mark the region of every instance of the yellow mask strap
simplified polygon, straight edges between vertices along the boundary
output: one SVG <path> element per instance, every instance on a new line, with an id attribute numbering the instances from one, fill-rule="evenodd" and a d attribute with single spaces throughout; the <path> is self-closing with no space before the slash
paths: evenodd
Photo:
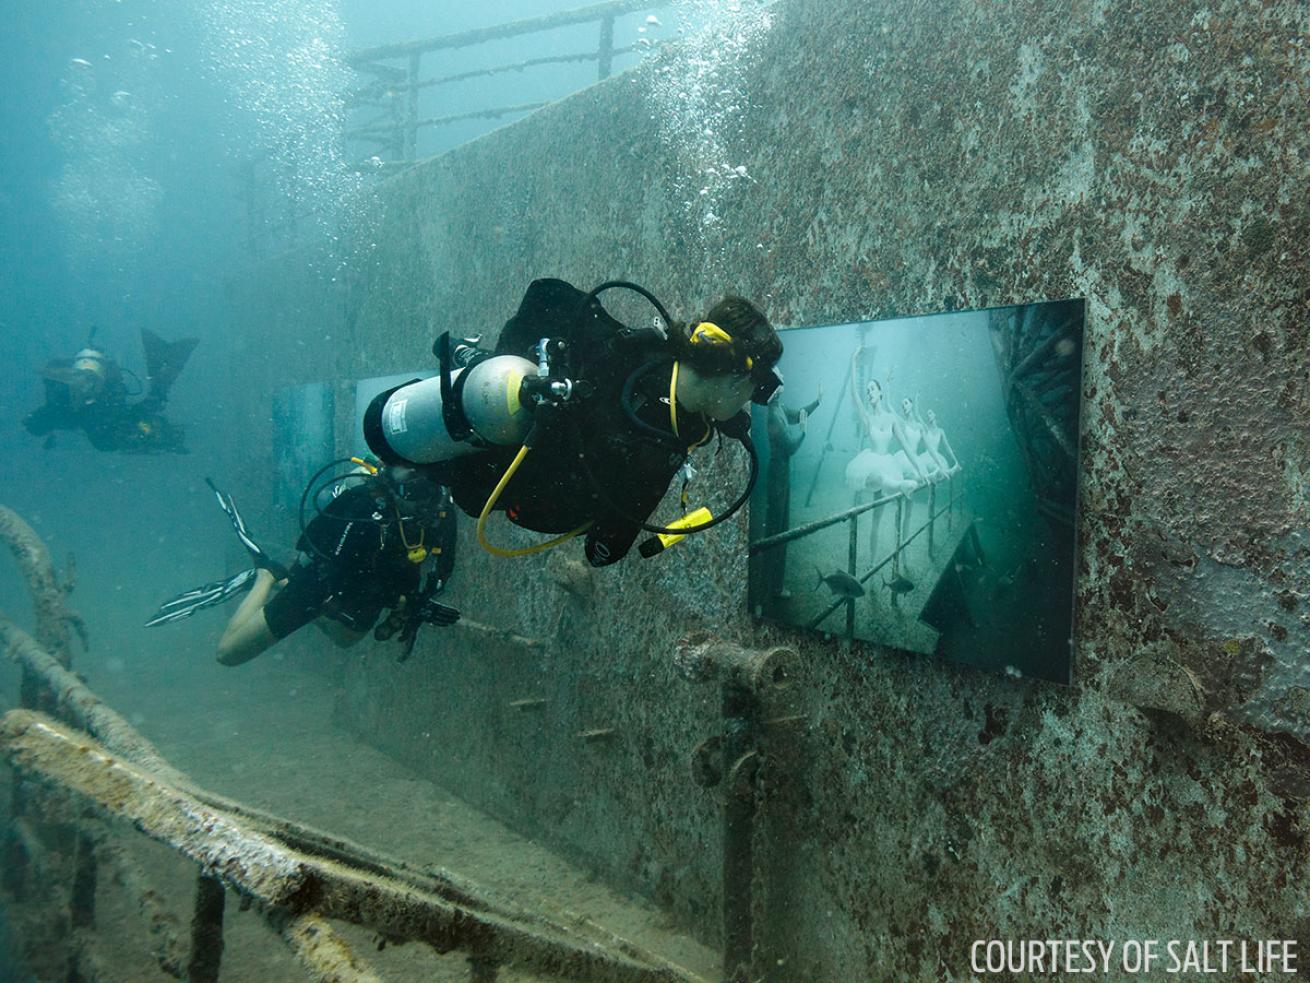
<path id="1" fill-rule="evenodd" d="M 723 329 L 712 322 L 704 321 L 697 324 L 690 334 L 689 344 L 730 345 L 734 342 L 732 337 Z M 744 362 L 747 372 L 753 367 L 753 360 L 750 356 L 746 356 Z"/>
<path id="2" fill-rule="evenodd" d="M 712 322 L 705 321 L 699 323 L 692 331 L 690 337 L 690 343 L 695 344 L 706 343 L 714 345 L 733 343 L 730 335 L 720 327 Z"/>

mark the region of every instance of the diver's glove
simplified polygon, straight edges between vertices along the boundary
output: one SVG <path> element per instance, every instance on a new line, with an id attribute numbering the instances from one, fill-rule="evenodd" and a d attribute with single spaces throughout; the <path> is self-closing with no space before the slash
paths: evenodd
<path id="1" fill-rule="evenodd" d="M 418 622 L 444 627 L 453 626 L 460 618 L 460 612 L 456 608 L 442 604 L 434 600 L 429 599 L 417 609 L 415 617 Z"/>
<path id="2" fill-rule="evenodd" d="M 412 653 L 418 630 L 425 623 L 447 628 L 459 620 L 461 614 L 457 609 L 440 603 L 429 597 L 411 607 L 404 598 L 374 630 L 374 638 L 379 641 L 386 641 L 399 633 L 397 640 L 402 648 L 396 661 L 405 662 Z"/>

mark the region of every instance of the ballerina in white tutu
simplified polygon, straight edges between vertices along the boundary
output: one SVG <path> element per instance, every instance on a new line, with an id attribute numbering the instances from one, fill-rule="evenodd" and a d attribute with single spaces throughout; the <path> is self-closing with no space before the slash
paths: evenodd
<path id="1" fill-rule="evenodd" d="M 920 463 L 930 475 L 935 474 L 944 479 L 959 472 L 961 468 L 958 458 L 938 422 L 934 410 L 928 409 L 921 432 L 924 447 L 924 451 L 920 458 Z M 948 462 L 946 455 L 950 458 Z"/>
<path id="2" fill-rule="evenodd" d="M 866 446 L 848 463 L 845 474 L 847 487 L 855 494 L 857 504 L 875 498 L 898 494 L 907 495 L 928 478 L 920 466 L 905 450 L 911 446 L 902 420 L 886 406 L 882 386 L 876 379 L 869 379 L 863 389 L 863 399 L 853 399 L 859 416 L 861 435 Z M 874 510 L 871 521 L 870 558 L 878 559 L 876 550 L 881 514 L 886 507 Z M 859 393 L 858 367 L 859 357 L 865 349 L 862 345 L 852 356 L 850 383 L 853 395 Z"/>

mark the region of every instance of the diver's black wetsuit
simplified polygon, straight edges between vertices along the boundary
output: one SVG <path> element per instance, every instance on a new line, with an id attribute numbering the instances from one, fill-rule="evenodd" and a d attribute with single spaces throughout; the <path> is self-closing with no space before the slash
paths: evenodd
<path id="1" fill-rule="evenodd" d="M 564 533 L 592 521 L 585 540 L 585 556 L 594 567 L 620 561 L 641 530 L 628 516 L 645 520 L 657 506 L 691 448 L 709 439 L 713 427 L 698 413 L 679 417 L 679 437 L 672 433 L 669 404 L 670 378 L 674 359 L 654 331 L 633 331 L 610 317 L 594 299 L 580 318 L 583 293 L 562 280 L 545 279 L 532 282 L 515 316 L 504 327 L 495 352 L 534 358 L 533 348 L 542 337 L 566 340 L 570 377 L 582 380 L 591 391 L 576 405 L 553 411 L 561 417 L 548 424 L 495 505 L 520 526 L 543 533 Z M 449 484 L 456 503 L 469 514 L 478 515 L 517 453 L 517 447 L 487 449 L 442 466 L 442 482 Z"/>
<path id="2" fill-rule="evenodd" d="M 287 583 L 263 608 L 266 623 L 274 637 L 282 639 L 322 614 L 359 633 L 372 628 L 384 608 L 395 608 L 403 596 L 412 602 L 420 591 L 420 565 L 407 558 L 408 548 L 420 542 L 435 555 L 436 569 L 428 575 L 443 585 L 453 571 L 455 525 L 448 505 L 437 505 L 432 515 L 397 522 L 393 500 L 371 482 L 345 490 L 309 523 L 296 546 L 302 553 L 300 563 L 292 569 Z"/>
<path id="3" fill-rule="evenodd" d="M 82 430 L 96 450 L 135 453 L 186 453 L 183 429 L 165 418 L 162 412 L 171 386 L 196 345 L 196 339 L 167 342 L 144 328 L 141 333 L 148 371 L 148 391 L 142 399 L 130 403 L 122 371 L 112 358 L 97 352 L 97 359 L 104 367 L 104 382 L 93 392 L 84 396 L 79 389 L 78 371 L 73 359 L 53 359 L 42 370 L 46 402 L 23 420 L 24 427 L 35 436 L 46 437 L 46 448 L 52 447 L 54 430 Z"/>
<path id="4" fill-rule="evenodd" d="M 45 382 L 45 404 L 24 418 L 23 425 L 33 436 L 48 437 L 56 430 L 83 430 L 94 449 L 105 451 L 120 451 L 132 453 L 185 452 L 182 429 L 168 421 L 159 411 L 159 402 L 148 399 L 129 404 L 120 386 L 116 389 L 108 387 L 92 401 L 77 405 L 67 384 L 47 378 Z"/>

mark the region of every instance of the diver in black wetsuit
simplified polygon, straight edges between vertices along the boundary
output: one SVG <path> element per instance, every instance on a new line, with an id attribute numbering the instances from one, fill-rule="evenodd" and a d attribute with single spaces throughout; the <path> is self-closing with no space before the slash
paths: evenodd
<path id="1" fill-rule="evenodd" d="M 458 619 L 459 612 L 432 599 L 444 589 L 454 565 L 454 514 L 445 490 L 408 468 L 387 468 L 384 473 L 340 493 L 308 524 L 297 543 L 300 560 L 280 581 L 268 568 L 261 568 L 252 589 L 234 615 L 219 642 L 218 661 L 226 665 L 241 665 L 321 615 L 320 625 L 339 646 L 355 645 L 371 627 L 380 641 L 398 634 L 406 657 L 419 626 L 426 622 L 446 626 Z M 419 567 L 430 555 L 436 560 L 426 588 L 422 587 Z M 390 616 L 378 623 L 383 609 L 390 609 Z"/>
<path id="2" fill-rule="evenodd" d="M 782 353 L 782 342 L 763 314 L 743 298 L 725 298 L 702 320 L 685 325 L 672 322 L 651 295 L 629 283 L 614 282 L 586 294 L 560 279 L 532 282 L 515 315 L 504 327 L 493 354 L 462 345 L 453 356 L 466 367 L 451 374 L 444 355 L 440 397 L 435 378 L 380 394 L 365 417 L 365 438 L 383 460 L 428 463 L 462 510 L 479 518 L 479 543 L 498 556 L 524 555 L 585 532 L 585 556 L 594 567 L 623 559 L 643 529 L 665 536 L 707 528 L 731 515 L 747 495 L 714 520 L 688 517 L 681 530 L 647 522 L 691 450 L 722 434 L 741 441 L 750 451 L 748 401 L 765 402 L 781 385 L 773 367 Z M 612 286 L 638 290 L 659 309 L 666 328 L 631 329 L 612 318 L 596 299 L 599 292 Z M 503 550 L 488 543 L 483 529 L 491 511 L 503 511 L 510 521 L 529 530 L 558 534 L 555 540 L 527 549 Z M 653 555 L 668 541 L 663 538 L 642 543 L 642 555 Z"/>
<path id="3" fill-rule="evenodd" d="M 93 346 L 94 330 L 86 346 L 71 359 L 51 360 L 42 371 L 45 387 L 45 403 L 23 420 L 24 427 L 35 436 L 45 437 L 44 448 L 53 447 L 55 430 L 82 430 L 96 450 L 136 453 L 186 453 L 182 429 L 162 415 L 170 388 L 198 342 L 195 338 L 168 343 L 144 327 L 141 332 L 148 374 L 144 398 L 131 402 L 123 371 L 111 356 Z"/>
<path id="4" fill-rule="evenodd" d="M 413 469 L 400 467 L 377 468 L 353 458 L 364 469 L 334 478 L 314 498 L 330 490 L 332 498 L 305 527 L 298 541 L 299 560 L 288 572 L 253 542 L 230 497 L 213 489 L 254 561 L 254 568 L 175 597 L 163 605 L 147 626 L 179 620 L 249 590 L 228 624 L 218 645 L 218 661 L 236 666 L 250 660 L 313 620 L 340 646 L 355 645 L 370 628 L 378 641 L 398 637 L 402 660 L 410 655 L 419 626 L 427 623 L 446 627 L 459 619 L 459 611 L 434 601 L 446 586 L 453 571 L 455 555 L 455 512 L 446 490 Z M 420 568 L 429 558 L 433 561 L 424 580 Z M 309 483 L 316 485 L 326 468 Z"/>
<path id="5" fill-rule="evenodd" d="M 786 407 L 780 398 L 774 400 L 767 406 L 767 430 L 770 452 L 766 476 L 766 502 L 764 532 L 765 538 L 785 532 L 790 528 L 791 460 L 806 438 L 809 419 L 821 403 L 822 389 L 809 405 L 797 410 Z M 770 605 L 789 597 L 785 587 L 785 578 L 788 543 L 763 552 L 762 559 L 767 584 L 766 597 Z"/>

